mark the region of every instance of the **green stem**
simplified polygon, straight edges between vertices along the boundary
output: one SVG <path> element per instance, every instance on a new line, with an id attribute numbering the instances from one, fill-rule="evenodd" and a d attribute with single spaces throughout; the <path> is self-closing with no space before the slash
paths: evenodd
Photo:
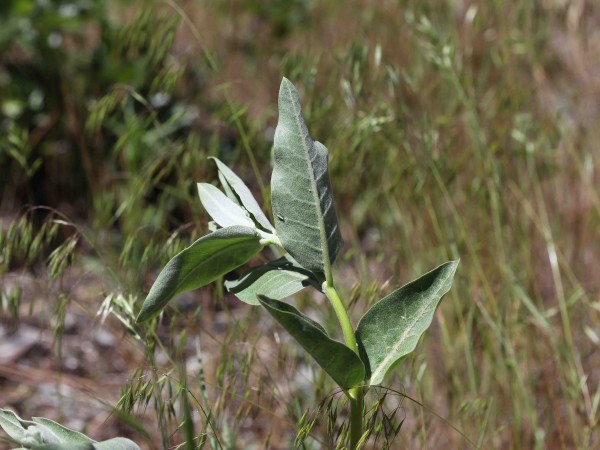
<path id="1" fill-rule="evenodd" d="M 358 444 L 363 434 L 363 423 L 364 397 L 365 391 L 360 387 L 352 388 L 354 398 L 350 398 L 351 411 L 350 422 L 350 450 L 354 450 L 358 448 Z"/>
<path id="2" fill-rule="evenodd" d="M 358 355 L 358 348 L 352 324 L 345 307 L 342 302 L 330 278 L 323 283 L 322 287 L 323 291 L 332 305 L 342 329 L 346 345 Z"/>
<path id="3" fill-rule="evenodd" d="M 335 312 L 342 329 L 346 345 L 358 355 L 358 347 L 353 327 L 347 311 L 334 286 L 331 278 L 328 278 L 322 286 L 323 291 L 331 303 Z M 348 390 L 347 394 L 350 401 L 350 450 L 356 449 L 364 431 L 363 426 L 363 415 L 365 390 L 360 386 Z"/>

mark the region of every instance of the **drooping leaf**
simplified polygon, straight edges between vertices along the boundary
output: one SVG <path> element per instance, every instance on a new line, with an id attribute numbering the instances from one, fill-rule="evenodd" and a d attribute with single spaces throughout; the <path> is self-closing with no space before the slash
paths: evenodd
<path id="1" fill-rule="evenodd" d="M 365 367 L 358 355 L 345 345 L 329 337 L 324 329 L 316 322 L 301 313 L 295 308 L 289 304 L 260 295 L 258 300 L 269 312 L 298 342 L 335 381 L 341 388 L 348 389 L 359 385 L 364 381 Z"/>
<path id="2" fill-rule="evenodd" d="M 360 320 L 356 333 L 357 341 L 361 357 L 367 369 L 367 377 L 371 384 L 380 384 L 386 373 L 395 362 L 413 351 L 420 337 L 431 324 L 435 311 L 443 295 L 449 291 L 459 261 L 453 261 L 444 264 L 393 292 L 375 304 Z"/>
<path id="3" fill-rule="evenodd" d="M 285 258 L 280 259 L 259 266 L 253 267 L 246 271 L 236 280 L 224 282 L 228 291 L 236 295 L 237 298 L 246 303 L 253 305 L 259 305 L 258 294 L 263 295 L 276 300 L 280 300 L 296 293 L 307 286 L 312 285 L 319 289 L 320 283 L 311 272 L 301 267 L 295 265 L 289 260 Z"/>
<path id="4" fill-rule="evenodd" d="M 198 183 L 197 186 L 200 199 L 204 207 L 215 222 L 223 228 L 236 225 L 254 228 L 254 223 L 245 210 L 231 200 L 216 187 L 207 183 Z"/>
<path id="5" fill-rule="evenodd" d="M 297 90 L 289 80 L 283 78 L 279 94 L 279 118 L 274 139 L 274 165 L 271 182 L 273 211 L 276 230 L 284 248 L 303 266 L 312 271 L 323 272 L 326 265 L 332 263 L 343 244 L 336 215 L 328 173 L 327 150 L 325 146 L 312 139 L 304 122 Z"/>
<path id="6" fill-rule="evenodd" d="M 155 317 L 175 295 L 207 285 L 219 277 L 247 262 L 263 248 L 257 231 L 248 227 L 236 226 L 219 229 L 199 239 L 170 260 L 160 273 L 153 285 L 147 297 L 137 318 L 138 323 Z"/>
<path id="7" fill-rule="evenodd" d="M 234 193 L 243 207 L 251 214 L 261 227 L 268 231 L 274 231 L 273 225 L 269 221 L 251 192 L 244 182 L 226 165 L 218 159 L 214 157 L 211 157 L 217 165 L 220 180 L 227 193 L 228 187 Z"/>

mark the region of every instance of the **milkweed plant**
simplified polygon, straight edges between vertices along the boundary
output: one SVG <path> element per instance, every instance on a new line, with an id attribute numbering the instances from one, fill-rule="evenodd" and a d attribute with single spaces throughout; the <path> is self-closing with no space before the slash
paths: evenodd
<path id="1" fill-rule="evenodd" d="M 204 286 L 244 264 L 267 246 L 276 246 L 284 253 L 283 257 L 249 269 L 241 274 L 237 280 L 225 282 L 226 288 L 240 300 L 251 305 L 262 306 L 312 357 L 315 361 L 344 391 L 350 403 L 350 449 L 357 449 L 364 437 L 365 395 L 371 386 L 380 384 L 391 367 L 414 350 L 419 339 L 431 323 L 440 300 L 450 289 L 458 261 L 447 262 L 393 292 L 377 302 L 365 313 L 355 328 L 348 314 L 347 306 L 336 289 L 332 266 L 343 244 L 328 173 L 328 149 L 310 136 L 303 117 L 298 92 L 289 79 L 283 78 L 278 97 L 279 117 L 274 139 L 274 157 L 271 184 L 273 225 L 269 220 L 243 181 L 221 161 L 213 157 L 223 191 L 210 184 L 198 183 L 200 201 L 213 220 L 210 225 L 211 232 L 196 241 L 171 259 L 160 273 L 151 288 L 137 318 L 137 322 L 144 322 L 157 316 L 172 298 L 183 292 Z M 326 296 L 336 314 L 344 339 L 344 344 L 330 337 L 323 326 L 283 300 L 307 287 L 312 287 Z"/>

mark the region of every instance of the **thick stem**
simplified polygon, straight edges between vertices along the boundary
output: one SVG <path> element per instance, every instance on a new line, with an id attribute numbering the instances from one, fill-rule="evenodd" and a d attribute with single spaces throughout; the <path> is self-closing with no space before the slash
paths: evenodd
<path id="1" fill-rule="evenodd" d="M 353 389 L 354 393 L 350 400 L 351 409 L 350 426 L 350 450 L 355 450 L 358 448 L 358 444 L 364 431 L 363 426 L 364 400 L 364 391 L 361 386 Z"/>

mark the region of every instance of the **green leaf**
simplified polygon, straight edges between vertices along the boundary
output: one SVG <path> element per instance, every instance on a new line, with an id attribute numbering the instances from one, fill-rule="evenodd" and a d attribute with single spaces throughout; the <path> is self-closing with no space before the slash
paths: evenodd
<path id="1" fill-rule="evenodd" d="M 435 311 L 443 295 L 448 292 L 452 284 L 454 274 L 458 265 L 458 261 L 452 261 L 444 264 L 393 292 L 375 304 L 362 318 L 359 323 L 356 334 L 360 355 L 367 368 L 367 377 L 373 385 L 380 384 L 389 368 L 400 359 L 413 351 L 420 337 L 431 324 Z"/>
<path id="2" fill-rule="evenodd" d="M 140 450 L 140 447 L 132 441 L 126 438 L 119 437 L 104 441 L 98 443 L 94 443 L 94 449 L 97 450 Z"/>
<path id="3" fill-rule="evenodd" d="M 24 443 L 25 448 L 33 450 L 95 450 L 94 444 L 90 443 L 52 443 L 34 444 L 30 444 Z"/>
<path id="4" fill-rule="evenodd" d="M 257 231 L 248 227 L 236 226 L 220 229 L 199 239 L 170 260 L 161 272 L 152 287 L 137 318 L 138 323 L 148 320 L 158 315 L 165 306 L 175 295 L 207 285 L 219 277 L 247 262 L 263 248 Z"/>
<path id="5" fill-rule="evenodd" d="M 12 411 L 5 409 L 0 409 L 0 426 L 6 433 L 10 437 L 19 443 L 25 435 L 26 428 L 27 422 L 24 421 Z"/>
<path id="6" fill-rule="evenodd" d="M 274 138 L 274 165 L 271 182 L 272 194 L 272 204 L 276 231 L 284 248 L 303 266 L 311 271 L 324 272 L 326 267 L 332 263 L 343 244 L 336 215 L 328 174 L 327 151 L 326 147 L 313 139 L 309 134 L 303 118 L 297 90 L 289 80 L 283 78 L 279 94 L 279 119 Z"/>
<path id="7" fill-rule="evenodd" d="M 100 442 L 80 443 L 72 443 L 68 442 L 62 443 L 53 443 L 35 444 L 27 445 L 26 447 L 33 450 L 140 450 L 140 447 L 132 441 L 126 438 L 119 437 Z"/>
<path id="8" fill-rule="evenodd" d="M 260 266 L 252 267 L 241 275 L 237 280 L 224 282 L 228 291 L 236 295 L 236 297 L 242 301 L 251 305 L 260 305 L 258 298 L 259 294 L 276 300 L 280 300 L 290 296 L 310 285 L 320 289 L 320 283 L 311 272 L 301 267 L 295 266 L 292 262 L 285 258 L 281 258 Z"/>
<path id="9" fill-rule="evenodd" d="M 85 435 L 81 433 L 68 428 L 53 421 L 49 419 L 41 417 L 33 417 L 32 420 L 33 422 L 46 428 L 50 430 L 61 442 L 76 443 L 90 443 L 94 441 Z"/>
<path id="10" fill-rule="evenodd" d="M 294 307 L 286 303 L 260 295 L 259 298 L 260 302 L 269 312 L 298 342 L 335 381 L 342 389 L 348 389 L 359 385 L 364 381 L 365 367 L 358 355 L 345 345 L 328 337 L 326 332 L 321 325 L 301 313 Z"/>
<path id="11" fill-rule="evenodd" d="M 251 192 L 244 182 L 226 165 L 218 159 L 214 157 L 209 158 L 213 159 L 217 165 L 219 173 L 219 178 L 226 192 L 231 196 L 232 191 L 239 200 L 240 204 L 251 214 L 261 227 L 268 231 L 274 231 L 273 225 L 269 221 Z"/>
<path id="12" fill-rule="evenodd" d="M 197 183 L 198 192 L 202 204 L 214 221 L 221 227 L 226 227 L 239 225 L 251 228 L 255 227 L 254 223 L 245 210 L 236 204 L 231 200 L 217 188 L 211 184 L 203 183 Z"/>

